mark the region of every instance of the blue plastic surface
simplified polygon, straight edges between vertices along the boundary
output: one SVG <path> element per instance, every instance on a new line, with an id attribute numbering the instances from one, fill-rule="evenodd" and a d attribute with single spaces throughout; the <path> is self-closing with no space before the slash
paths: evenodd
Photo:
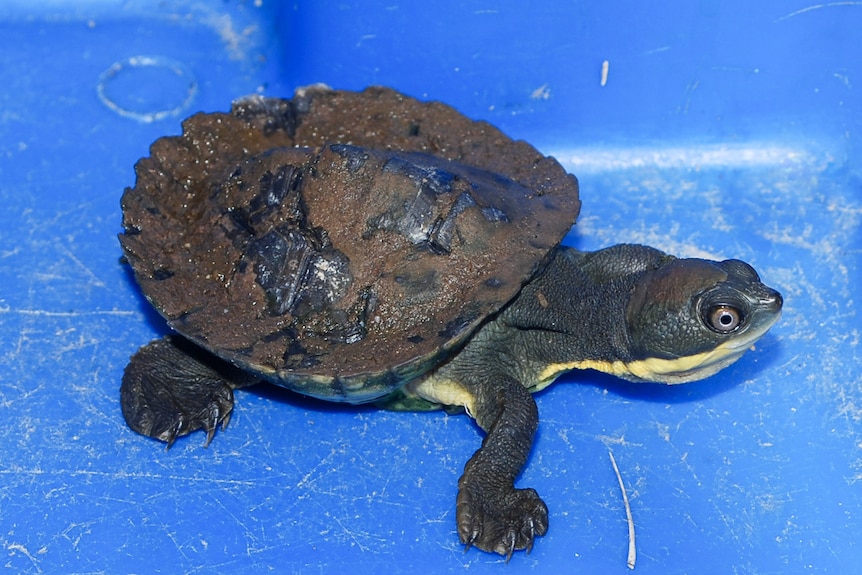
<path id="1" fill-rule="evenodd" d="M 628 490 L 636 532 L 637 574 L 851 573 L 862 558 L 862 377 L 859 338 L 862 100 L 861 6 L 859 2 L 808 3 L 798 0 L 645 3 L 636 1 L 531 3 L 444 0 L 419 6 L 390 0 L 41 2 L 7 0 L 0 8 L 0 527 L 1 566 L 14 573 L 341 573 L 345 572 L 626 573 L 627 529 L 623 500 L 607 452 L 613 452 Z M 468 418 L 437 413 L 407 414 L 325 405 L 270 388 L 239 392 L 232 425 L 204 450 L 202 433 L 179 441 L 170 451 L 126 429 L 118 404 L 119 381 L 129 354 L 164 330 L 119 260 L 120 194 L 134 182 L 133 164 L 159 136 L 178 133 L 180 119 L 198 110 L 225 110 L 236 96 L 257 92 L 288 96 L 296 86 L 321 81 L 342 89 L 384 83 L 421 98 L 442 100 L 556 156 L 581 178 L 583 213 L 567 242 L 587 250 L 621 241 L 645 242 L 679 254 L 746 258 L 787 298 L 783 320 L 737 364 L 709 380 L 680 387 L 632 385 L 590 372 L 568 376 L 537 396 L 542 420 L 535 449 L 519 485 L 535 487 L 550 505 L 550 529 L 529 556 L 519 552 L 506 567 L 498 556 L 461 549 L 454 527 L 456 479 L 482 436 Z"/>

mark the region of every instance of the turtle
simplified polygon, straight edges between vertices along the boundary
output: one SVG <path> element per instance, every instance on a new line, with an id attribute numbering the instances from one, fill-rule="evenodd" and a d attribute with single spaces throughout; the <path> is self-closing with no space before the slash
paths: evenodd
<path id="1" fill-rule="evenodd" d="M 267 381 L 324 400 L 406 410 L 445 409 L 466 412 L 485 433 L 481 446 L 464 466 L 455 497 L 457 533 L 466 550 L 473 547 L 510 558 L 517 549 L 529 551 L 549 527 L 548 507 L 534 489 L 514 487 L 531 450 L 539 415 L 532 395 L 572 369 L 595 369 L 633 381 L 679 383 L 706 378 L 735 361 L 778 320 L 784 300 L 746 262 L 675 257 L 646 245 L 622 244 L 587 253 L 561 243 L 580 213 L 579 181 L 551 157 L 439 102 L 421 101 L 382 86 L 350 91 L 316 85 L 298 89 L 290 99 L 249 95 L 233 102 L 229 113 L 197 113 L 183 122 L 181 135 L 159 138 L 136 166 L 136 184 L 123 193 L 121 248 L 143 295 L 165 320 L 170 333 L 141 347 L 129 361 L 122 378 L 120 401 L 126 423 L 136 432 L 172 445 L 178 437 L 203 429 L 207 445 L 231 417 L 235 389 Z"/>

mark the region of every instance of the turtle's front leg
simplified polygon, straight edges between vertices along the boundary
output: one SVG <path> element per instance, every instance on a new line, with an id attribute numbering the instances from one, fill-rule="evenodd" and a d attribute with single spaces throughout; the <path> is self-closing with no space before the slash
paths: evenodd
<path id="1" fill-rule="evenodd" d="M 487 433 L 482 446 L 467 463 L 459 484 L 457 503 L 457 520 L 459 536 L 464 544 L 500 554 L 509 559 L 515 550 L 531 550 L 535 536 L 545 535 L 548 527 L 548 508 L 534 489 L 515 489 L 514 482 L 527 460 L 538 423 L 537 407 L 529 391 L 510 376 L 500 376 L 481 383 L 461 382 L 474 396 L 473 415 L 478 423 Z"/>
<path id="2" fill-rule="evenodd" d="M 167 442 L 169 448 L 178 437 L 202 428 L 207 434 L 206 445 L 211 441 L 218 426 L 226 427 L 234 404 L 233 389 L 252 384 L 258 380 L 182 338 L 167 336 L 144 346 L 134 354 L 124 372 L 121 389 L 121 404 L 124 417 L 129 427 L 140 434 Z"/>

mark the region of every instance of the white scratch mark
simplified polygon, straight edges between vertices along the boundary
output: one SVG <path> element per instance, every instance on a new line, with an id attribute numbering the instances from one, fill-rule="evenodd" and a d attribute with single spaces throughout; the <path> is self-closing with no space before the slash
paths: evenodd
<path id="1" fill-rule="evenodd" d="M 828 162 L 829 158 L 819 159 L 809 151 L 775 142 L 752 142 L 747 144 L 734 145 L 722 144 L 712 145 L 667 147 L 579 148 L 549 150 L 550 155 L 556 157 L 567 169 L 576 173 L 597 173 L 640 168 L 677 169 L 682 166 L 697 168 L 719 167 L 723 169 L 742 168 L 753 168 L 769 166 L 813 166 Z"/>
<path id="2" fill-rule="evenodd" d="M 858 405 L 852 397 L 848 397 L 846 390 L 842 388 L 838 390 L 837 398 L 839 402 L 839 407 L 835 417 L 840 418 L 842 417 L 852 421 L 856 424 L 862 423 L 862 405 Z"/>
<path id="3" fill-rule="evenodd" d="M 103 310 L 62 312 L 34 309 L 15 309 L 8 306 L 4 307 L 0 307 L 0 314 L 16 314 L 26 316 L 49 317 L 64 317 L 73 318 L 97 316 L 113 316 L 128 317 L 137 316 L 139 312 L 119 310 Z"/>
<path id="4" fill-rule="evenodd" d="M 30 551 L 24 545 L 16 543 L 11 543 L 7 545 L 7 549 L 11 552 L 17 552 L 23 555 L 28 558 L 36 569 L 39 574 L 43 572 L 39 565 L 38 561 Z"/>
<path id="5" fill-rule="evenodd" d="M 670 442 L 670 425 L 661 423 L 654 420 L 654 424 L 656 427 L 659 437 L 666 442 Z"/>
<path id="6" fill-rule="evenodd" d="M 71 261 L 72 260 L 91 280 L 90 285 L 97 287 L 104 287 L 107 285 L 101 280 L 68 249 L 64 246 L 59 247 Z"/>
<path id="7" fill-rule="evenodd" d="M 852 89 L 852 87 L 849 76 L 848 76 L 844 74 L 837 73 L 833 73 L 833 76 L 843 83 L 846 88 L 851 89 Z"/>
<path id="8" fill-rule="evenodd" d="M 366 34 L 361 36 L 358 40 L 355 45 L 357 48 L 363 46 L 361 45 L 367 41 L 377 39 L 377 34 Z"/>
<path id="9" fill-rule="evenodd" d="M 85 477 L 105 478 L 115 480 L 133 479 L 138 480 L 149 480 L 179 482 L 185 482 L 191 484 L 203 484 L 208 486 L 217 485 L 221 488 L 238 487 L 250 487 L 259 485 L 258 481 L 250 480 L 228 479 L 216 477 L 172 474 L 130 472 L 118 471 L 114 472 L 91 470 L 65 469 L 54 469 L 47 471 L 41 468 L 12 468 L 10 469 L 0 469 L 0 477 L 7 476 L 22 476 L 39 477 L 43 476 L 72 478 Z"/>
<path id="10" fill-rule="evenodd" d="M 355 533 L 347 528 L 337 516 L 329 515 L 350 538 L 357 546 L 362 552 L 366 552 L 368 550 L 366 546 L 363 545 L 357 537 Z"/>
<path id="11" fill-rule="evenodd" d="M 611 445 L 616 445 L 628 447 L 640 447 L 643 445 L 639 443 L 634 443 L 627 441 L 623 435 L 616 437 L 605 435 L 599 435 L 595 437 L 600 441 L 607 447 Z"/>
<path id="12" fill-rule="evenodd" d="M 551 94 L 550 89 L 547 83 L 546 83 L 541 86 L 537 88 L 531 93 L 530 98 L 534 100 L 548 100 Z"/>
<path id="13" fill-rule="evenodd" d="M 651 55 L 653 54 L 665 52 L 670 50 L 672 48 L 669 46 L 664 46 L 657 48 L 644 52 L 644 55 Z"/>
<path id="14" fill-rule="evenodd" d="M 295 487 L 300 488 L 306 488 L 306 486 L 311 487 L 316 479 L 315 475 L 319 469 L 330 461 L 332 457 L 336 455 L 336 449 L 331 449 L 329 454 L 328 454 L 323 458 L 311 469 L 302 477 Z"/>
<path id="15" fill-rule="evenodd" d="M 699 80 L 694 80 L 689 82 L 685 89 L 684 93 L 685 99 L 684 105 L 678 107 L 677 111 L 683 114 L 688 114 L 693 97 L 694 92 L 696 91 L 699 86 Z"/>
<path id="16" fill-rule="evenodd" d="M 87 521 L 89 522 L 77 523 L 72 523 L 64 530 L 59 534 L 71 543 L 72 547 L 77 551 L 80 543 L 84 535 L 89 535 L 91 532 L 90 527 L 98 522 L 96 521 Z"/>
<path id="17" fill-rule="evenodd" d="M 834 2 L 814 5 L 803 8 L 790 13 L 775 20 L 775 22 L 780 22 L 801 14 L 825 8 L 848 6 L 862 6 L 862 2 L 856 1 L 849 1 L 845 2 Z"/>

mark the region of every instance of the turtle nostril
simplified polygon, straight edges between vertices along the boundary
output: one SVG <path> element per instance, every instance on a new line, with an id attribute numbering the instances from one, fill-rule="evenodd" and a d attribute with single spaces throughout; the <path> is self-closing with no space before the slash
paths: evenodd
<path id="1" fill-rule="evenodd" d="M 770 289 L 766 296 L 762 298 L 763 303 L 767 305 L 772 309 L 776 311 L 781 309 L 783 306 L 783 299 L 782 295 L 778 292 Z"/>

